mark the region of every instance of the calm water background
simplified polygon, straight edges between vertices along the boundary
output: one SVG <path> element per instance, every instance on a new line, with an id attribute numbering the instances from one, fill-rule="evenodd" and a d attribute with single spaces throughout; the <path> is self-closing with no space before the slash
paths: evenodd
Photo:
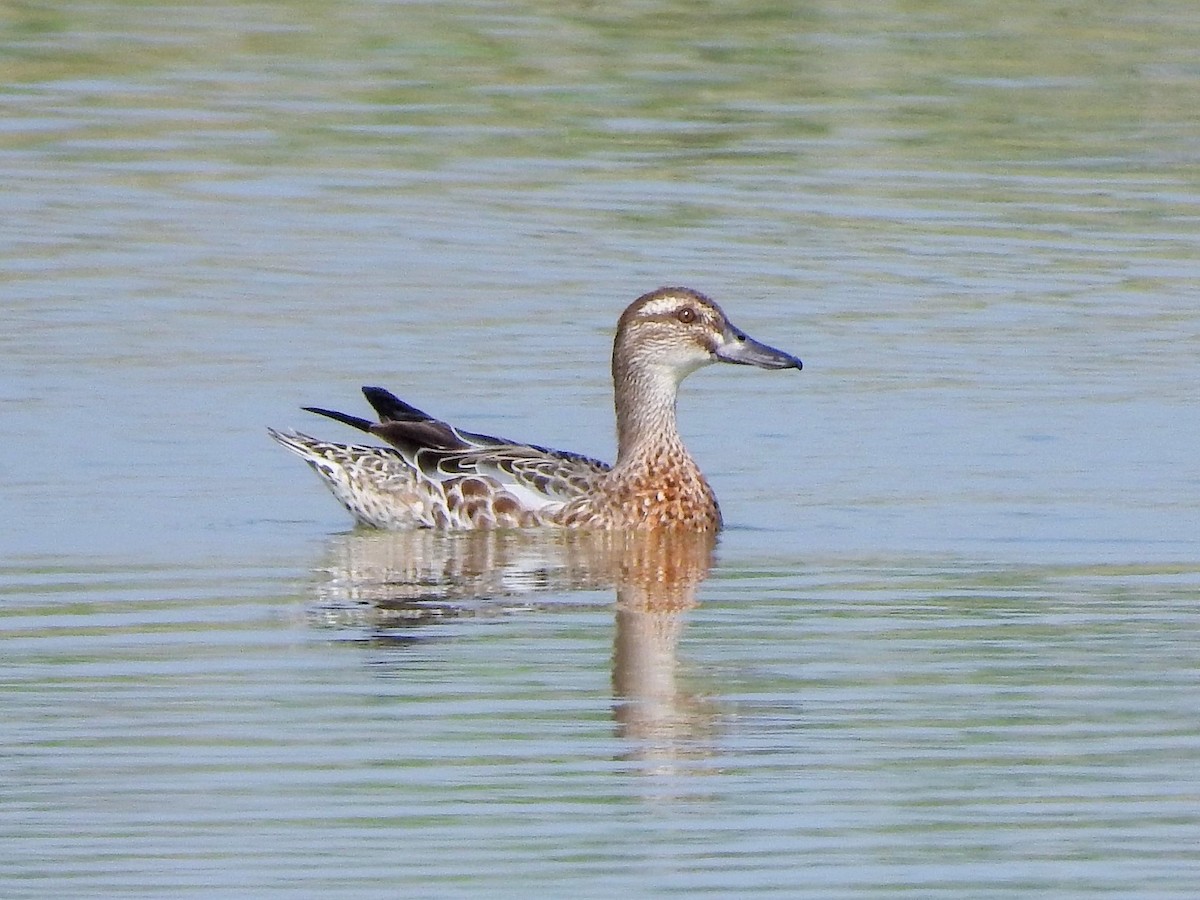
<path id="1" fill-rule="evenodd" d="M 846 3 L 216 3 L 180 6 L 101 2 L 6 5 L 0 13 L 0 730 L 0 893 L 5 897 L 776 894 L 783 896 L 1195 896 L 1200 877 L 1200 24 L 1193 2 Z M 545 545 L 358 534 L 308 471 L 265 439 L 264 424 L 343 435 L 297 410 L 304 403 L 362 411 L 357 386 L 378 383 L 462 425 L 612 457 L 608 346 L 617 314 L 637 294 L 668 282 L 709 291 L 749 333 L 804 357 L 802 374 L 713 369 L 689 379 L 681 404 L 683 432 L 721 497 L 729 525 L 711 572 L 684 576 L 675 604 L 616 603 L 612 573 Z"/>

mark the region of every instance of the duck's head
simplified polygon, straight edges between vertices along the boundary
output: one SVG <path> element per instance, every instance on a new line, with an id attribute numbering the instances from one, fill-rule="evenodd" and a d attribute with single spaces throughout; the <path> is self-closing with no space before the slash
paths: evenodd
<path id="1" fill-rule="evenodd" d="M 651 373 L 669 377 L 676 385 L 691 372 L 715 362 L 751 365 L 766 369 L 802 368 L 801 359 L 756 341 L 732 324 L 717 304 L 699 292 L 683 287 L 664 287 L 644 295 L 633 302 L 623 313 L 618 324 L 613 353 L 613 373 L 616 380 L 637 380 Z"/>

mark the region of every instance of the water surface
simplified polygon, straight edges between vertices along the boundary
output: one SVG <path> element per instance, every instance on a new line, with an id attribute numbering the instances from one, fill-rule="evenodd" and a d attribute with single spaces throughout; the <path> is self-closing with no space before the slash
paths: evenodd
<path id="1" fill-rule="evenodd" d="M 215 3 L 188 9 L 104 1 L 67 7 L 14 6 L 0 23 L 0 463 L 0 652 L 5 714 L 0 880 L 3 896 L 418 895 L 1189 896 L 1200 877 L 1200 453 L 1200 348 L 1196 19 L 1189 3 L 948 4 L 652 5 Z M 608 347 L 619 310 L 642 291 L 673 282 L 710 292 L 747 332 L 806 360 L 802 374 L 712 368 L 687 381 L 680 408 L 683 434 L 720 496 L 729 527 L 717 547 L 619 547 L 538 536 L 383 535 L 357 532 L 309 472 L 266 439 L 265 424 L 343 435 L 297 409 L 311 404 L 364 412 L 357 386 L 374 383 L 463 426 L 612 458 Z"/>

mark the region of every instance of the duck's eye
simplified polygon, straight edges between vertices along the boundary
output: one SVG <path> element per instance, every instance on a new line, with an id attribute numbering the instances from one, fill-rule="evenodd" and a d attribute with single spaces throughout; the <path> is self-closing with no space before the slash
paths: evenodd
<path id="1" fill-rule="evenodd" d="M 677 319 L 684 324 L 691 324 L 696 321 L 697 317 L 696 310 L 690 307 L 684 307 L 677 312 Z"/>

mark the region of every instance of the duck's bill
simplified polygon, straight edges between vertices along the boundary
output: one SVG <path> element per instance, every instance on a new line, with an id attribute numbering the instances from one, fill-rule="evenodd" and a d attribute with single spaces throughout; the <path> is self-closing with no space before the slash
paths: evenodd
<path id="1" fill-rule="evenodd" d="M 789 368 L 802 369 L 802 363 L 799 358 L 754 340 L 738 329 L 729 324 L 723 335 L 723 340 L 713 353 L 721 361 L 735 364 L 750 365 L 766 369 L 784 369 Z"/>

